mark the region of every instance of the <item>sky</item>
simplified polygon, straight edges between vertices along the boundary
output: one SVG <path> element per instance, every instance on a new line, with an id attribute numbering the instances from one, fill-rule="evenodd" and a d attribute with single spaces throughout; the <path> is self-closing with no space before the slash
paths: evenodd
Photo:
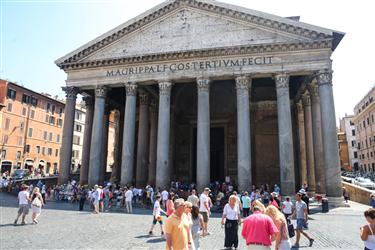
<path id="1" fill-rule="evenodd" d="M 26 0 L 0 0 L 0 78 L 19 83 L 28 88 L 63 98 L 61 87 L 65 85 L 66 74 L 55 65 L 54 61 L 104 33 L 164 1 L 161 0 Z M 371 0 L 345 1 L 339 0 L 316 0 L 312 1 L 302 0 L 222 0 L 220 1 L 281 16 L 301 16 L 300 21 L 347 33 L 332 55 L 333 65 L 333 85 L 337 120 L 346 114 L 352 114 L 354 107 L 368 92 L 375 84 L 374 70 L 375 42 L 375 17 L 374 10 L 375 2 Z"/>

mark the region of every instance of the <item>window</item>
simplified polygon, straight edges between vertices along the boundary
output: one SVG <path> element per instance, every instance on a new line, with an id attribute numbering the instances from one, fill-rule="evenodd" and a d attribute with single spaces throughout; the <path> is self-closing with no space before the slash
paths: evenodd
<path id="1" fill-rule="evenodd" d="M 355 136 L 355 130 L 353 128 L 352 132 L 352 136 Z"/>
<path id="2" fill-rule="evenodd" d="M 57 134 L 56 137 L 56 142 L 59 143 L 60 143 L 60 134 Z"/>
<path id="3" fill-rule="evenodd" d="M 21 156 L 21 151 L 17 151 L 16 154 L 16 160 L 20 160 Z"/>
<path id="4" fill-rule="evenodd" d="M 25 107 L 23 107 L 22 111 L 22 115 L 25 116 L 26 116 L 27 111 Z"/>
<path id="5" fill-rule="evenodd" d="M 30 113 L 30 118 L 33 119 L 34 119 L 35 115 L 35 110 L 31 110 Z"/>
<path id="6" fill-rule="evenodd" d="M 47 102 L 46 105 L 46 112 L 49 113 L 51 108 L 51 104 Z"/>
<path id="7" fill-rule="evenodd" d="M 371 159 L 373 156 L 373 152 L 370 152 Z"/>
<path id="8" fill-rule="evenodd" d="M 80 132 L 82 131 L 82 126 L 78 124 L 76 124 L 75 127 L 75 131 Z"/>
<path id="9" fill-rule="evenodd" d="M 40 154 L 40 146 L 36 146 L 37 154 Z"/>
<path id="10" fill-rule="evenodd" d="M 73 137 L 73 144 L 80 145 L 80 137 L 75 135 Z"/>
<path id="11" fill-rule="evenodd" d="M 31 97 L 31 105 L 35 107 L 36 107 L 38 103 L 38 99 L 34 97 Z"/>
<path id="12" fill-rule="evenodd" d="M 22 141 L 23 141 L 21 136 L 18 136 L 17 139 L 17 144 L 18 146 L 22 146 Z"/>
<path id="13" fill-rule="evenodd" d="M 48 148 L 48 155 L 51 156 L 52 154 L 52 148 Z"/>
<path id="14" fill-rule="evenodd" d="M 76 112 L 75 114 L 76 120 L 79 120 L 79 122 L 82 118 L 82 114 L 80 112 Z"/>
<path id="15" fill-rule="evenodd" d="M 53 133 L 51 131 L 49 134 L 49 141 L 52 141 L 53 137 Z"/>
<path id="16" fill-rule="evenodd" d="M 45 131 L 43 133 L 43 139 L 46 140 L 47 140 L 48 133 L 49 132 Z"/>
<path id="17" fill-rule="evenodd" d="M 2 150 L 1 153 L 1 158 L 4 159 L 6 158 L 6 150 Z"/>
<path id="18" fill-rule="evenodd" d="M 52 105 L 51 111 L 53 115 L 55 111 L 55 105 Z"/>
<path id="19" fill-rule="evenodd" d="M 12 112 L 12 103 L 8 103 L 7 107 L 7 111 L 10 112 Z"/>
<path id="20" fill-rule="evenodd" d="M 28 137 L 32 137 L 33 135 L 33 128 L 29 128 L 28 133 Z"/>
<path id="21" fill-rule="evenodd" d="M 62 127 L 62 122 L 63 124 L 62 119 L 58 119 L 57 122 L 58 127 Z"/>
<path id="22" fill-rule="evenodd" d="M 54 125 L 55 123 L 55 117 L 51 116 L 50 115 L 49 123 Z"/>
<path id="23" fill-rule="evenodd" d="M 23 94 L 22 99 L 22 103 L 26 103 L 27 104 L 31 102 L 31 97 L 29 95 Z"/>
<path id="24" fill-rule="evenodd" d="M 9 98 L 14 100 L 16 97 L 16 91 L 12 89 L 8 89 L 7 96 Z"/>
<path id="25" fill-rule="evenodd" d="M 45 122 L 48 123 L 49 123 L 49 117 L 51 117 L 47 114 L 46 113 Z"/>
<path id="26" fill-rule="evenodd" d="M 72 157 L 75 158 L 79 158 L 79 151 L 77 150 L 73 150 L 72 153 Z"/>
<path id="27" fill-rule="evenodd" d="M 63 108 L 60 108 L 59 111 L 59 116 L 61 117 L 63 113 Z"/>
<path id="28" fill-rule="evenodd" d="M 9 130 L 10 126 L 10 119 L 8 118 L 6 118 L 5 123 L 4 129 L 7 130 Z"/>
<path id="29" fill-rule="evenodd" d="M 30 145 L 25 145 L 24 152 L 26 153 L 30 153 Z"/>
<path id="30" fill-rule="evenodd" d="M 354 158 L 357 159 L 358 157 L 358 153 L 356 152 L 354 152 Z"/>
<path id="31" fill-rule="evenodd" d="M 367 121 L 367 125 L 371 124 L 370 123 L 370 118 L 368 116 Z"/>
<path id="32" fill-rule="evenodd" d="M 365 129 L 366 125 L 365 120 L 363 120 L 363 126 Z"/>
<path id="33" fill-rule="evenodd" d="M 55 149 L 55 157 L 58 157 L 58 154 L 59 150 L 57 149 Z"/>
<path id="34" fill-rule="evenodd" d="M 42 155 L 45 155 L 46 152 L 45 151 L 46 148 L 44 147 L 42 147 Z"/>
<path id="35" fill-rule="evenodd" d="M 371 115 L 371 120 L 373 124 L 374 122 L 374 115 Z"/>
<path id="36" fill-rule="evenodd" d="M 24 122 L 20 122 L 20 130 L 22 134 L 24 130 Z"/>
<path id="37" fill-rule="evenodd" d="M 352 120 L 350 120 L 350 126 L 354 126 L 354 122 L 353 124 Z"/>
<path id="38" fill-rule="evenodd" d="M 354 140 L 352 141 L 351 142 L 352 147 L 355 147 L 355 141 Z"/>

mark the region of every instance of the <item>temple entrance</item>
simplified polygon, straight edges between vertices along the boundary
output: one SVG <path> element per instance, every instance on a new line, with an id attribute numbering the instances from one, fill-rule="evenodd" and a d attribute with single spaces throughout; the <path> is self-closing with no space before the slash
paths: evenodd
<path id="1" fill-rule="evenodd" d="M 225 181 L 225 131 L 224 127 L 214 127 L 210 129 L 210 181 Z M 194 182 L 196 182 L 197 166 L 197 128 L 194 128 L 193 135 L 193 145 L 192 149 L 193 159 L 193 174 L 192 178 Z"/>

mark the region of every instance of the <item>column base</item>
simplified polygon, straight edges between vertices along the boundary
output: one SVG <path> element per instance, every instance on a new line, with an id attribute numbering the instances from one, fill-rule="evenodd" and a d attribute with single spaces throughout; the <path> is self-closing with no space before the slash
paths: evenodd
<path id="1" fill-rule="evenodd" d="M 330 208 L 345 207 L 350 207 L 350 206 L 347 202 L 346 204 L 343 197 L 327 197 L 328 201 L 328 204 Z"/>

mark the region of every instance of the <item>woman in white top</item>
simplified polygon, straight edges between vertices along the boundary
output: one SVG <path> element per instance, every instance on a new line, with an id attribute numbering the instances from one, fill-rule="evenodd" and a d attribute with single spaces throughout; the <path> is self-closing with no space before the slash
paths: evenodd
<path id="1" fill-rule="evenodd" d="M 364 215 L 368 223 L 368 224 L 360 228 L 360 236 L 363 241 L 364 241 L 365 245 L 365 250 L 374 250 L 375 248 L 375 210 L 374 208 L 370 208 L 364 212 Z"/>
<path id="2" fill-rule="evenodd" d="M 223 212 L 221 224 L 226 226 L 225 227 L 225 238 L 224 247 L 229 249 L 233 247 L 237 250 L 238 244 L 238 226 L 241 222 L 239 206 L 235 203 L 237 203 L 237 198 L 235 195 L 231 195 L 228 202 L 225 206 Z"/>
<path id="3" fill-rule="evenodd" d="M 32 219 L 34 224 L 37 224 L 38 222 L 38 218 L 41 213 L 41 209 L 43 205 L 44 205 L 42 196 L 38 187 L 35 187 L 31 196 L 31 200 L 32 212 Z"/>

